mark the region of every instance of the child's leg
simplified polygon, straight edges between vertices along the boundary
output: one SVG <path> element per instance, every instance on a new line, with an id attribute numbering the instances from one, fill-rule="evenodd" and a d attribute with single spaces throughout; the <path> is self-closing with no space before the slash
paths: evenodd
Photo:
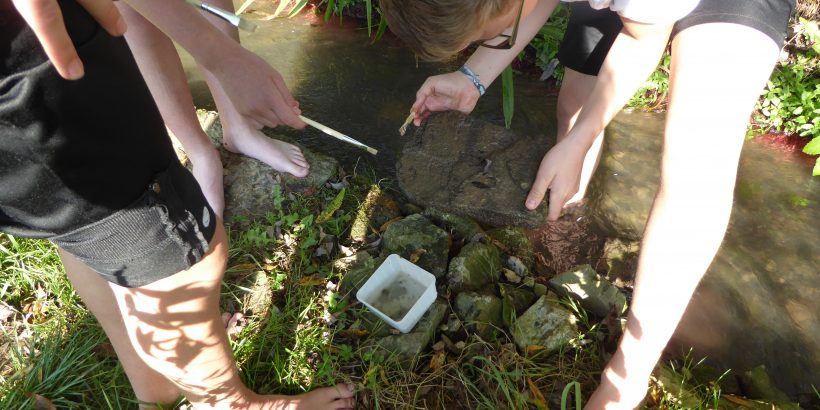
<path id="1" fill-rule="evenodd" d="M 278 140 L 269 138 L 260 131 L 261 126 L 251 123 L 235 109 L 233 104 L 223 90 L 218 80 L 209 72 L 200 65 L 200 69 L 207 82 L 218 108 L 223 129 L 223 145 L 230 151 L 243 154 L 264 162 L 277 171 L 286 172 L 298 177 L 308 176 L 309 164 L 301 151 L 297 146 Z M 219 29 L 238 42 L 239 36 L 236 28 L 223 20 L 208 13 L 202 12 Z M 211 5 L 228 10 L 233 10 L 232 0 L 212 0 Z"/>
<path id="2" fill-rule="evenodd" d="M 103 298 L 93 292 L 99 289 L 100 282 L 86 280 L 94 273 L 79 261 L 67 254 L 63 254 L 66 268 L 78 289 L 91 302 L 88 306 L 100 319 L 116 348 L 135 387 L 140 386 L 139 399 L 166 401 L 175 397 L 174 391 L 167 381 L 172 381 L 197 408 L 235 408 L 240 409 L 285 408 L 303 408 L 340 409 L 354 407 L 351 387 L 341 384 L 334 387 L 318 389 L 297 397 L 257 395 L 244 386 L 239 376 L 218 310 L 219 289 L 227 257 L 227 242 L 224 229 L 219 225 L 210 246 L 210 250 L 201 261 L 189 269 L 140 288 L 127 288 L 109 284 Z M 160 380 L 161 375 L 167 377 L 166 381 Z M 159 389 L 153 391 L 152 382 Z"/>
<path id="3" fill-rule="evenodd" d="M 564 139 L 574 124 L 581 110 L 582 105 L 594 86 L 596 80 L 595 76 L 584 74 L 566 67 L 558 98 L 557 115 L 557 138 L 559 142 Z M 603 139 L 603 131 L 596 138 L 585 157 L 578 192 L 566 204 L 570 204 L 580 201 L 584 197 L 587 187 L 599 161 Z"/>
<path id="4" fill-rule="evenodd" d="M 171 405 L 181 394 L 179 388 L 164 376 L 148 367 L 139 357 L 128 339 L 123 319 L 118 310 L 111 308 L 116 305 L 116 300 L 110 287 L 110 283 L 69 253 L 60 250 L 60 256 L 69 279 L 82 299 L 86 307 L 93 313 L 104 329 L 123 367 L 138 400 L 145 403 L 153 403 L 161 405 Z M 155 407 L 150 405 L 140 405 L 140 409 L 149 409 Z"/>
<path id="5" fill-rule="evenodd" d="M 167 126 L 181 142 L 188 157 L 193 165 L 193 173 L 209 203 L 217 215 L 222 215 L 224 204 L 222 163 L 217 152 L 199 124 L 185 74 L 175 47 L 169 38 L 124 2 L 117 2 L 120 11 L 128 26 L 126 37 L 144 78 Z"/>
<path id="6" fill-rule="evenodd" d="M 726 23 L 700 24 L 686 29 L 674 38 L 670 84 L 670 102 L 667 117 L 660 186 L 650 213 L 642 244 L 635 291 L 626 332 L 616 353 L 604 371 L 601 386 L 590 399 L 587 409 L 633 409 L 645 394 L 648 377 L 677 325 L 698 283 L 710 264 L 722 241 L 731 211 L 738 162 L 747 125 L 756 100 L 770 75 L 778 54 L 778 46 L 767 35 L 746 26 Z"/>

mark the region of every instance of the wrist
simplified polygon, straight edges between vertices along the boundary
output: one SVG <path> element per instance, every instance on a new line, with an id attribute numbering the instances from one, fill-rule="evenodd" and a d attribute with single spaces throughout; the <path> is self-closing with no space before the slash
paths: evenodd
<path id="1" fill-rule="evenodd" d="M 464 75 L 469 79 L 479 92 L 479 96 L 483 96 L 486 92 L 486 88 L 481 81 L 479 75 L 474 72 L 465 64 L 457 70 Z"/>

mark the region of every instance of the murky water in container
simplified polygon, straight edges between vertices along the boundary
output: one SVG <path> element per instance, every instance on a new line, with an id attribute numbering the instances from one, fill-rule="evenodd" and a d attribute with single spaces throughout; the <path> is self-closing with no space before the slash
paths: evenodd
<path id="1" fill-rule="evenodd" d="M 392 282 L 376 293 L 375 297 L 372 301 L 368 301 L 371 305 L 388 316 L 393 320 L 397 322 L 402 320 L 425 291 L 425 287 L 409 275 L 403 272 L 399 272 Z"/>

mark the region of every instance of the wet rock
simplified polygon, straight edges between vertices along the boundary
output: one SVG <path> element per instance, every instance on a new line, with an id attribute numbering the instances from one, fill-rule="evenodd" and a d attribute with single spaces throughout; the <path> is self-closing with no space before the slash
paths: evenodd
<path id="1" fill-rule="evenodd" d="M 539 283 L 535 283 L 532 287 L 533 292 L 538 296 L 543 296 L 547 294 L 548 292 L 548 288 L 546 285 Z"/>
<path id="2" fill-rule="evenodd" d="M 683 374 L 677 372 L 666 364 L 661 364 L 655 371 L 654 379 L 657 384 L 663 391 L 665 397 L 661 398 L 662 402 L 670 405 L 673 404 L 675 408 L 688 409 L 693 409 L 700 408 L 701 401 L 690 380 L 686 380 Z M 650 388 L 650 397 L 653 394 Z"/>
<path id="3" fill-rule="evenodd" d="M 500 276 L 501 264 L 498 250 L 494 246 L 476 242 L 472 242 L 464 246 L 456 257 L 451 260 L 449 266 L 447 276 L 447 282 L 451 292 L 456 293 L 466 290 L 477 290 L 481 289 L 486 285 L 498 281 Z"/>
<path id="4" fill-rule="evenodd" d="M 422 215 L 414 214 L 390 224 L 384 233 L 382 243 L 382 255 L 398 254 L 431 273 L 437 278 L 443 277 L 447 269 L 448 254 L 451 243 L 451 238 L 445 231 L 434 225 Z M 417 257 L 417 261 L 412 261 Z"/>
<path id="5" fill-rule="evenodd" d="M 526 135 L 516 135 L 511 131 L 456 112 L 448 112 L 431 116 L 405 145 L 397 165 L 397 176 L 399 185 L 411 201 L 449 213 L 468 216 L 486 225 L 495 226 L 509 225 L 534 227 L 544 223 L 545 208 L 543 204 L 535 211 L 529 211 L 524 206 L 525 199 L 547 146 L 545 137 Z"/>
<path id="6" fill-rule="evenodd" d="M 594 271 L 590 265 L 583 265 L 554 277 L 549 281 L 550 287 L 562 296 L 569 296 L 579 301 L 582 307 L 600 317 L 606 317 L 610 310 L 614 308 L 616 313 L 620 315 L 625 311 L 627 306 L 625 297 L 618 288 L 602 278 Z"/>
<path id="7" fill-rule="evenodd" d="M 742 373 L 739 377 L 740 386 L 748 398 L 757 399 L 779 403 L 787 403 L 791 400 L 786 394 L 773 385 L 772 381 L 764 365 L 760 365 L 748 371 Z"/>
<path id="8" fill-rule="evenodd" d="M 499 293 L 502 301 L 502 318 L 504 326 L 508 327 L 513 323 L 515 319 L 530 307 L 538 298 L 534 292 L 526 288 L 517 287 L 504 284 L 498 284 Z"/>
<path id="9" fill-rule="evenodd" d="M 379 257 L 375 258 L 366 252 L 359 252 L 356 255 L 338 260 L 334 263 L 334 267 L 344 272 L 339 285 L 339 292 L 344 297 L 348 297 L 355 298 L 355 294 L 364 284 L 382 263 L 386 257 Z"/>
<path id="10" fill-rule="evenodd" d="M 542 264 L 548 272 L 539 272 L 543 276 L 547 273 L 559 273 L 570 269 L 575 266 L 599 260 L 604 243 L 604 239 L 592 229 L 591 224 L 584 207 L 580 205 L 564 209 L 562 216 L 557 221 L 551 221 L 529 232 L 534 251 L 538 258 L 540 269 Z"/>
<path id="11" fill-rule="evenodd" d="M 528 346 L 543 346 L 547 352 L 557 351 L 578 335 L 577 320 L 573 314 L 561 306 L 558 302 L 550 300 L 542 296 L 522 315 L 515 322 L 512 329 L 513 339 L 520 350 L 525 351 Z"/>
<path id="12" fill-rule="evenodd" d="M 240 215 L 250 220 L 261 219 L 269 212 L 276 211 L 270 194 L 276 189 L 300 192 L 321 187 L 337 172 L 338 162 L 334 158 L 308 150 L 300 146 L 305 157 L 310 164 L 310 174 L 303 178 L 298 178 L 286 173 L 279 173 L 264 163 L 252 158 L 227 151 L 222 145 L 222 127 L 216 113 L 199 110 L 198 115 L 207 134 L 216 147 L 220 155 L 224 170 L 224 187 L 225 203 L 224 218 L 228 223 L 236 216 Z M 281 139 L 283 138 L 274 134 L 273 138 Z M 267 128 L 265 132 L 275 132 Z"/>
<path id="13" fill-rule="evenodd" d="M 506 261 L 506 267 L 515 272 L 519 277 L 523 278 L 529 274 L 529 270 L 520 259 L 514 256 L 509 256 Z"/>
<path id="14" fill-rule="evenodd" d="M 453 233 L 456 238 L 468 240 L 478 234 L 483 233 L 483 230 L 479 224 L 470 218 L 440 211 L 431 207 L 424 210 L 423 215 L 438 225 L 442 226 L 448 231 Z"/>
<path id="15" fill-rule="evenodd" d="M 368 193 L 364 201 L 359 208 L 355 219 L 352 225 L 350 235 L 353 240 L 362 241 L 370 234 L 379 230 L 387 222 L 401 216 L 400 207 L 396 201 L 377 186 L 374 186 Z"/>
<path id="16" fill-rule="evenodd" d="M 487 235 L 494 241 L 493 243 L 506 254 L 517 257 L 523 262 L 526 267 L 531 268 L 535 262 L 535 257 L 532 243 L 527 234 L 526 230 L 520 227 L 505 226 L 487 231 Z"/>
<path id="17" fill-rule="evenodd" d="M 388 360 L 396 360 L 407 368 L 412 368 L 414 360 L 429 346 L 432 341 L 437 329 L 448 311 L 448 304 L 439 298 L 431 306 L 415 327 L 408 333 L 368 339 L 363 348 Z"/>
<path id="18" fill-rule="evenodd" d="M 611 238 L 606 240 L 603 249 L 603 254 L 597 269 L 596 270 L 600 272 L 606 272 L 606 278 L 612 281 L 618 279 L 624 282 L 630 282 L 634 280 L 637 269 L 640 246 L 640 242 L 624 240 L 617 238 Z"/>
<path id="19" fill-rule="evenodd" d="M 454 309 L 464 323 L 468 330 L 473 331 L 486 340 L 494 338 L 499 327 L 503 326 L 502 315 L 502 301 L 494 295 L 486 293 L 481 293 L 470 291 L 466 291 L 458 294 L 455 299 Z"/>
<path id="20" fill-rule="evenodd" d="M 503 274 L 505 278 L 505 279 L 511 283 L 517 284 L 521 282 L 523 278 L 520 276 L 515 272 L 509 269 L 503 268 L 502 269 Z"/>

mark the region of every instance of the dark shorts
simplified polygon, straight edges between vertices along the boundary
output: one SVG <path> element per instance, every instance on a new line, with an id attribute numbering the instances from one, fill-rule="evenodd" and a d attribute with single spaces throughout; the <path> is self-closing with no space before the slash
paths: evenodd
<path id="1" fill-rule="evenodd" d="M 586 1 L 570 3 L 571 13 L 566 33 L 558 54 L 559 61 L 566 67 L 587 75 L 597 75 L 609 50 L 622 27 L 619 16 L 609 9 L 593 10 Z M 767 35 L 779 46 L 783 44 L 789 18 L 793 11 L 796 0 L 700 0 L 698 6 L 688 15 L 677 22 L 672 30 L 672 37 L 686 29 L 697 25 L 711 23 L 733 23 L 753 28 Z"/>
<path id="2" fill-rule="evenodd" d="M 191 267 L 207 252 L 217 221 L 192 175 L 178 163 L 158 110 L 123 38 L 112 38 L 73 0 L 61 0 L 60 4 L 68 31 L 85 66 L 86 77 L 77 81 L 62 80 L 48 60 L 37 40 L 9 2 L 0 2 L 0 172 L 0 230 L 18 236 L 48 239 L 86 263 L 109 281 L 128 287 L 142 286 Z"/>
<path id="3" fill-rule="evenodd" d="M 558 59 L 564 66 L 584 74 L 596 76 L 598 73 L 609 50 L 623 26 L 620 17 L 608 8 L 597 10 L 590 7 L 588 2 L 583 1 L 569 3 L 570 13 L 566 31 L 559 49 Z"/>

